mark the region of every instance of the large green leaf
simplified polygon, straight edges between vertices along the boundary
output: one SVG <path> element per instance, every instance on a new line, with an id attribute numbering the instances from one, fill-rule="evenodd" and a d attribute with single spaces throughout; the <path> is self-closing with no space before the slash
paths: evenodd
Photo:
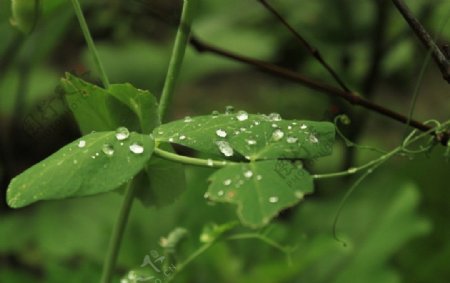
<path id="1" fill-rule="evenodd" d="M 240 164 L 230 165 L 223 168 L 214 173 L 210 178 L 212 182 L 209 188 L 206 196 L 210 199 L 216 201 L 234 203 L 238 205 L 238 214 L 243 224 L 253 227 L 260 227 L 266 224 L 283 209 L 294 205 L 303 199 L 304 195 L 313 191 L 313 182 L 312 178 L 307 171 L 289 161 L 283 160 L 272 160 L 268 161 L 253 162 L 246 164 Z"/>
<path id="2" fill-rule="evenodd" d="M 154 130 L 154 136 L 157 141 L 171 142 L 183 145 L 207 153 L 231 157 L 237 153 L 251 160 L 285 158 L 305 158 L 310 159 L 331 154 L 335 133 L 334 124 L 327 122 L 320 122 L 289 120 L 282 120 L 278 114 L 264 115 L 250 115 L 242 111 L 235 114 L 227 114 L 195 117 L 173 122 L 160 126 Z"/>
<path id="3" fill-rule="evenodd" d="M 151 136 L 131 133 L 128 138 L 119 141 L 116 136 L 116 132 L 110 131 L 89 134 L 67 145 L 46 159 L 35 165 L 13 179 L 8 187 L 7 196 L 8 205 L 15 208 L 22 207 L 39 200 L 58 199 L 96 194 L 113 190 L 128 181 L 142 169 L 150 158 L 154 148 L 154 142 Z"/>

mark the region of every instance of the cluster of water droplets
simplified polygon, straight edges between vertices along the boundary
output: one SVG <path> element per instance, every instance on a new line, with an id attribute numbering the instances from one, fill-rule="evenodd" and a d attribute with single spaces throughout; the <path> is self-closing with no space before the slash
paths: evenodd
<path id="1" fill-rule="evenodd" d="M 130 137 L 130 133 L 128 129 L 124 127 L 120 127 L 115 131 L 115 136 L 116 140 L 120 143 L 120 146 L 123 146 L 125 141 Z M 115 154 L 115 150 L 114 145 L 109 143 L 102 144 L 101 152 L 105 155 L 111 158 Z M 144 153 L 144 148 L 141 143 L 137 142 L 132 142 L 129 146 L 130 152 L 137 155 Z M 77 148 L 84 148 L 88 145 L 86 140 L 81 139 L 77 143 Z M 90 156 L 92 159 L 96 159 L 100 155 L 99 151 Z M 73 164 L 78 164 L 77 159 L 73 160 Z"/>

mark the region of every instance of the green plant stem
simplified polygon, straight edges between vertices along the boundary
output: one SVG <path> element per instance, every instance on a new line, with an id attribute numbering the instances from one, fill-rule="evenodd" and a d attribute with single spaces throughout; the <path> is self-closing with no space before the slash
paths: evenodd
<path id="1" fill-rule="evenodd" d="M 236 162 L 221 160 L 203 159 L 183 156 L 171 152 L 165 151 L 161 149 L 156 147 L 154 150 L 154 154 L 162 158 L 184 164 L 189 165 L 206 167 L 219 168 L 232 164 L 236 164 Z"/>
<path id="2" fill-rule="evenodd" d="M 115 224 L 108 248 L 108 252 L 106 258 L 103 268 L 101 283 L 107 283 L 111 282 L 121 244 L 124 232 L 128 221 L 128 217 L 130 212 L 134 197 L 135 189 L 136 185 L 134 187 L 130 181 L 127 186 L 123 202 L 117 219 Z"/>
<path id="3" fill-rule="evenodd" d="M 381 163 L 395 155 L 400 153 L 404 151 L 409 152 L 406 148 L 408 146 L 434 132 L 443 129 L 450 124 L 450 120 L 440 125 L 439 125 L 425 132 L 423 132 L 419 135 L 414 137 L 412 136 L 416 133 L 416 129 L 404 140 L 403 144 L 397 147 L 391 151 L 361 166 L 357 167 L 353 167 L 348 169 L 344 171 L 332 173 L 322 174 L 316 174 L 312 176 L 315 179 L 322 179 L 340 177 L 354 174 L 366 169 L 368 169 Z M 420 150 L 416 152 L 421 152 Z"/>
<path id="4" fill-rule="evenodd" d="M 176 36 L 175 42 L 166 77 L 160 101 L 159 109 L 159 113 L 162 121 L 167 113 L 168 106 L 171 102 L 176 81 L 180 72 L 187 44 L 188 44 L 190 32 L 190 28 L 193 16 L 193 4 L 194 0 L 184 0 L 184 3 L 180 22 Z"/>
<path id="5" fill-rule="evenodd" d="M 102 63 L 101 62 L 96 48 L 85 19 L 79 2 L 76 0 L 71 0 L 74 8 L 75 13 L 77 17 L 83 34 L 86 41 L 91 54 L 98 69 L 100 76 L 102 82 L 105 88 L 109 88 L 110 84 Z"/>
<path id="6" fill-rule="evenodd" d="M 293 247 L 283 246 L 270 238 L 264 235 L 256 233 L 239 233 L 241 234 L 236 234 L 228 237 L 227 240 L 233 240 L 252 239 L 256 239 L 261 241 L 287 255 L 291 252 L 293 251 Z"/>
<path id="7" fill-rule="evenodd" d="M 171 282 L 175 277 L 178 274 L 191 262 L 194 260 L 210 248 L 215 242 L 216 241 L 212 241 L 201 246 L 185 260 L 176 266 L 176 271 L 172 274 L 170 278 L 168 278 L 167 282 Z"/>

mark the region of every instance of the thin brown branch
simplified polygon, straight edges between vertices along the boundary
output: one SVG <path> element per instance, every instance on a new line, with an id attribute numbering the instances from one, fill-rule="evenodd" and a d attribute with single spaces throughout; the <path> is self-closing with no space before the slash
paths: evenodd
<path id="1" fill-rule="evenodd" d="M 432 52 L 432 56 L 435 62 L 439 68 L 441 72 L 444 79 L 450 84 L 450 60 L 434 41 L 427 31 L 422 25 L 415 17 L 403 0 L 392 0 L 394 4 L 407 22 L 416 35 L 425 47 Z"/>
<path id="2" fill-rule="evenodd" d="M 405 116 L 365 99 L 361 96 L 351 92 L 344 91 L 339 88 L 320 82 L 279 66 L 241 55 L 222 49 L 206 43 L 191 35 L 190 44 L 199 52 L 208 52 L 240 62 L 255 67 L 260 70 L 291 81 L 299 83 L 311 89 L 326 93 L 326 94 L 339 97 L 354 105 L 357 105 L 385 116 L 405 124 L 409 121 L 409 125 L 422 131 L 429 131 L 432 127 L 415 120 L 410 120 Z M 444 144 L 446 144 L 449 137 L 449 133 L 439 134 L 434 133 L 437 139 Z"/>
<path id="3" fill-rule="evenodd" d="M 258 0 L 268 11 L 272 13 L 274 17 L 278 19 L 294 36 L 304 47 L 327 71 L 334 79 L 340 86 L 341 88 L 347 92 L 351 92 L 351 91 L 344 82 L 334 70 L 324 59 L 319 50 L 313 46 L 288 23 L 280 13 L 270 4 L 265 0 Z"/>

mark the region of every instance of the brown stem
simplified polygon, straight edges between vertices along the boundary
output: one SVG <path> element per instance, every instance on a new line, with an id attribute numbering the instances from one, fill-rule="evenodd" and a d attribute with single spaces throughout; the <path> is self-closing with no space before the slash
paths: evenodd
<path id="1" fill-rule="evenodd" d="M 422 25 L 414 16 L 411 11 L 408 7 L 403 0 L 392 0 L 394 4 L 407 22 L 416 35 L 425 47 L 426 49 L 431 50 L 433 59 L 439 68 L 441 72 L 444 79 L 450 84 L 450 61 L 442 51 Z"/>
<path id="2" fill-rule="evenodd" d="M 191 45 L 199 52 L 208 52 L 240 62 L 250 65 L 270 74 L 296 82 L 306 86 L 309 88 L 323 92 L 333 96 L 337 96 L 342 98 L 351 104 L 360 106 L 405 124 L 408 123 L 408 117 L 388 109 L 382 106 L 365 99 L 356 93 L 344 91 L 335 87 L 312 79 L 287 69 L 265 62 L 237 54 L 231 52 L 206 43 L 192 35 L 190 41 Z M 415 120 L 410 120 L 409 125 L 422 131 L 429 131 L 432 127 Z M 450 133 L 445 133 L 440 135 L 434 134 L 439 141 L 446 144 Z"/>
<path id="3" fill-rule="evenodd" d="M 323 58 L 321 54 L 318 49 L 313 46 L 290 25 L 276 9 L 272 6 L 265 0 L 258 0 L 261 4 L 279 20 L 294 36 L 304 47 L 328 72 L 335 80 L 341 87 L 341 88 L 347 92 L 351 92 L 350 90 L 343 81 L 333 69 Z"/>

